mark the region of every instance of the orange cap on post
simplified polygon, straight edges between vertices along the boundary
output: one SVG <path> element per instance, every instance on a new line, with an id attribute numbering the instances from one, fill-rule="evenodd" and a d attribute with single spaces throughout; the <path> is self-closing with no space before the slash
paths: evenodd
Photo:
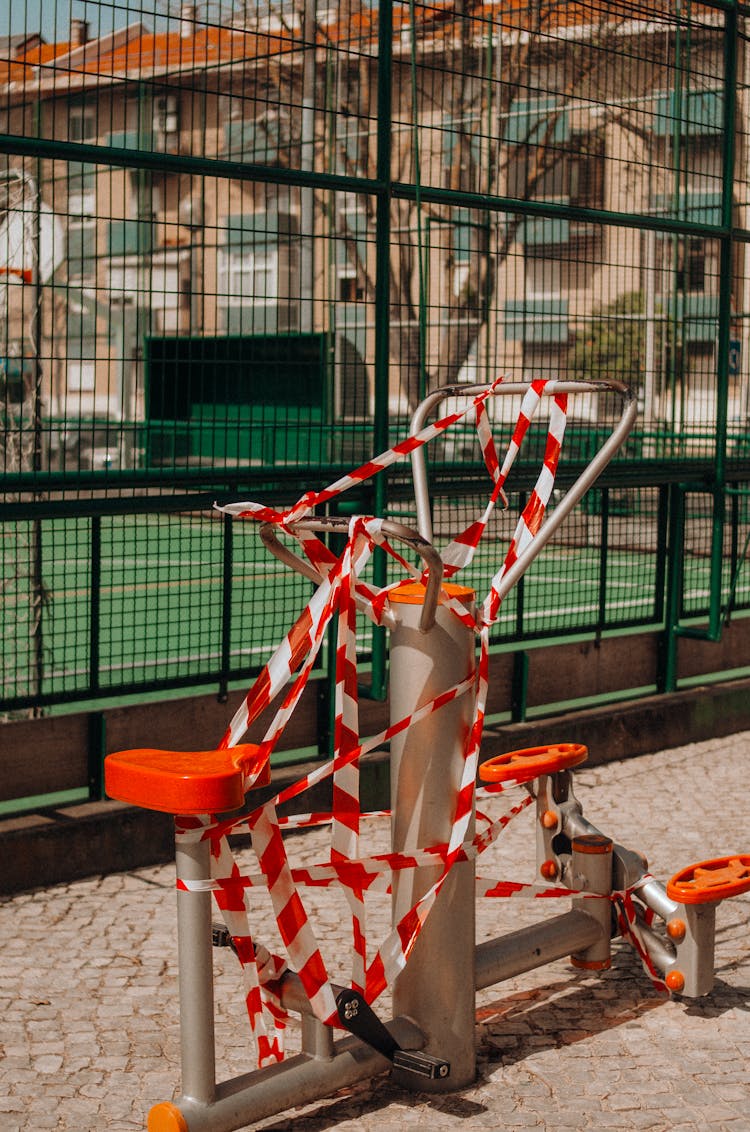
<path id="1" fill-rule="evenodd" d="M 387 592 L 389 601 L 403 604 L 418 605 L 423 604 L 426 588 L 422 582 L 411 580 L 402 582 L 395 588 Z M 473 600 L 476 595 L 475 590 L 456 583 L 443 582 L 440 589 L 450 596 L 466 602 Z"/>

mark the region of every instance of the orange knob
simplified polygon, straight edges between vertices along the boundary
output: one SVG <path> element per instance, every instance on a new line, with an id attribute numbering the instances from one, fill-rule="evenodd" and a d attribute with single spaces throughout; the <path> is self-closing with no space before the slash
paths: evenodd
<path id="1" fill-rule="evenodd" d="M 558 868 L 557 864 L 554 860 L 551 859 L 544 861 L 540 868 L 540 872 L 543 877 L 548 880 L 551 880 L 556 878 L 558 874 Z"/>
<path id="2" fill-rule="evenodd" d="M 685 938 L 687 929 L 684 921 L 678 918 L 674 918 L 667 923 L 666 927 L 667 935 L 676 943 L 682 942 Z"/>
<path id="3" fill-rule="evenodd" d="M 540 821 L 543 828 L 550 830 L 555 829 L 558 824 L 558 816 L 556 812 L 551 810 L 546 810 L 541 814 Z"/>
<path id="4" fill-rule="evenodd" d="M 671 970 L 666 976 L 665 982 L 670 991 L 680 994 L 684 990 L 685 982 L 684 975 L 678 970 Z"/>

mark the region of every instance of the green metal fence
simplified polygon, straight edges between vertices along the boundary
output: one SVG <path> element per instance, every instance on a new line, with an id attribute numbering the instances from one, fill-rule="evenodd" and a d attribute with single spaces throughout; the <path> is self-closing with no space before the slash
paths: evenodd
<path id="1" fill-rule="evenodd" d="M 511 0 L 324 4 L 317 0 L 120 8 L 73 2 L 71 12 L 47 5 L 37 28 L 14 3 L 0 32 L 0 430 L 2 441 L 3 701 L 5 715 L 174 688 L 227 686 L 255 672 L 309 589 L 260 552 L 255 529 L 217 517 L 212 502 L 248 497 L 281 504 L 349 469 L 404 435 L 415 402 L 436 385 L 511 377 L 616 377 L 636 388 L 642 413 L 627 447 L 506 605 L 494 637 L 498 646 L 650 626 L 666 633 L 662 687 L 674 687 L 676 642 L 684 631 L 718 635 L 729 602 L 736 613 L 750 609 L 750 586 L 744 573 L 750 473 L 748 8 L 731 0 L 612 3 Z M 431 453 L 430 472 L 440 541 L 465 524 L 486 488 L 473 434 L 459 430 Z M 609 422 L 590 398 L 573 405 L 560 475 L 563 486 L 594 451 Z M 473 569 L 479 585 L 490 577 L 519 501 L 532 485 L 540 438 L 532 438 L 512 484 L 511 505 Z M 408 519 L 415 513 L 406 472 L 364 487 L 351 507 Z M 382 683 L 383 641 L 362 639 Z M 507 436 L 509 415 L 496 410 L 496 433 Z"/>

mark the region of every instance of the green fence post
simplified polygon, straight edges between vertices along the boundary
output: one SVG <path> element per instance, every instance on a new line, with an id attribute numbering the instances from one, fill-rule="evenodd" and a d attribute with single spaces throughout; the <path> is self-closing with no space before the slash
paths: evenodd
<path id="1" fill-rule="evenodd" d="M 231 668 L 232 599 L 233 545 L 233 518 L 229 515 L 225 515 L 223 521 L 223 557 L 222 602 L 221 659 L 221 665 L 219 683 L 219 702 L 225 703 L 228 698 L 228 685 Z"/>
<path id="2" fill-rule="evenodd" d="M 93 695 L 99 691 L 100 679 L 101 590 L 101 516 L 97 514 L 91 517 L 90 572 L 89 619 L 89 690 Z"/>
<path id="3" fill-rule="evenodd" d="M 658 690 L 665 693 L 675 691 L 677 684 L 677 674 L 678 646 L 683 587 L 685 519 L 685 485 L 673 483 L 670 487 L 669 528 L 667 555 L 667 571 L 665 605 L 665 627 L 662 640 L 661 659 L 657 681 Z"/>
<path id="4" fill-rule="evenodd" d="M 88 717 L 88 780 L 89 800 L 94 801 L 101 800 L 104 796 L 104 764 L 106 733 L 106 720 L 103 712 L 91 712 Z"/>
<path id="5" fill-rule="evenodd" d="M 377 178 L 379 186 L 376 204 L 375 350 L 374 380 L 375 408 L 373 427 L 374 456 L 389 446 L 389 412 L 390 335 L 389 331 L 390 299 L 391 163 L 392 97 L 392 0 L 386 0 L 379 7 L 378 110 L 377 145 Z M 372 632 L 371 696 L 383 701 L 387 696 L 386 637 L 383 627 L 375 627 Z M 373 484 L 373 510 L 376 515 L 386 515 L 388 506 L 388 472 L 375 477 Z M 387 561 L 383 551 L 376 547 L 373 558 L 373 581 L 380 588 L 387 583 Z"/>
<path id="6" fill-rule="evenodd" d="M 515 723 L 526 721 L 527 709 L 528 683 L 530 663 L 529 653 L 523 649 L 513 653 L 513 664 L 511 694 L 511 720 Z"/>

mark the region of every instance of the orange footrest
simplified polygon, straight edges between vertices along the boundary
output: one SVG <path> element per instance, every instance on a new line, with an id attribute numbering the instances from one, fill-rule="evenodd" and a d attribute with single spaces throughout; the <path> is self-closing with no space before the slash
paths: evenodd
<path id="1" fill-rule="evenodd" d="M 259 748 L 253 744 L 243 744 L 230 749 L 193 752 L 179 752 L 155 749 L 135 749 L 110 754 L 105 760 L 105 790 L 111 798 L 147 809 L 179 815 L 200 814 L 233 810 L 244 805 L 244 780 L 259 764 Z M 270 769 L 267 762 L 253 787 L 266 786 L 270 780 Z"/>
<path id="2" fill-rule="evenodd" d="M 549 774 L 584 762 L 589 754 L 587 748 L 581 744 L 569 743 L 565 744 L 547 745 L 518 750 L 499 755 L 481 764 L 479 768 L 479 777 L 484 782 L 496 783 L 511 780 L 522 782 L 529 781 L 541 775 Z"/>
<path id="3" fill-rule="evenodd" d="M 667 885 L 667 894 L 672 899 L 683 904 L 695 904 L 715 902 L 750 891 L 750 854 L 718 858 L 702 862 L 687 867 L 673 876 Z"/>

